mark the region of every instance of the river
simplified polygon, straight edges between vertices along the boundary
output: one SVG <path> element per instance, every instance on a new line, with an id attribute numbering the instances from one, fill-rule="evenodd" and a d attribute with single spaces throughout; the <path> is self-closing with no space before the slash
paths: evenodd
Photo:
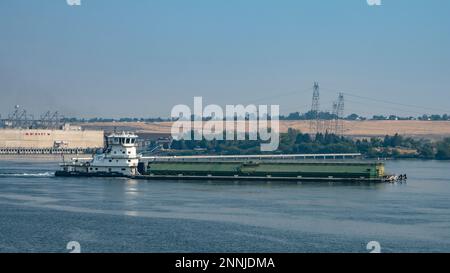
<path id="1" fill-rule="evenodd" d="M 69 252 L 66 248 L 68 242 L 75 241 L 81 245 L 81 252 L 368 252 L 366 246 L 369 241 L 378 241 L 382 252 L 450 252 L 450 162 L 412 160 L 408 161 L 389 161 L 386 165 L 388 171 L 408 174 L 408 183 L 384 184 L 307 184 L 247 183 L 243 184 L 169 181 L 138 181 L 121 178 L 59 178 L 52 176 L 57 167 L 57 162 L 49 161 L 0 160 L 0 252 Z"/>

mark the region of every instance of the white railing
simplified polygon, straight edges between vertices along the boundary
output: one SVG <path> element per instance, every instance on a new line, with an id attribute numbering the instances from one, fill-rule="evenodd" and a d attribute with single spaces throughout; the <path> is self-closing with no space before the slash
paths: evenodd
<path id="1" fill-rule="evenodd" d="M 293 154 L 271 155 L 223 155 L 213 156 L 206 155 L 196 156 L 159 156 L 141 157 L 141 161 L 192 161 L 225 160 L 233 161 L 234 160 L 288 160 L 311 159 L 353 159 L 361 157 L 361 153 L 346 153 L 344 154 Z"/>

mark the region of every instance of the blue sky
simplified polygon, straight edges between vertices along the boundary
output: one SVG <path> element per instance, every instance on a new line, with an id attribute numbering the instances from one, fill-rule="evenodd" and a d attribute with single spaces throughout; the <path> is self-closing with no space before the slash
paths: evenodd
<path id="1" fill-rule="evenodd" d="M 346 113 L 412 115 L 450 112 L 450 0 L 382 0 L 382 6 L 373 7 L 366 4 L 366 0 L 105 0 L 82 0 L 81 7 L 69 7 L 64 0 L 1 0 L 0 6 L 0 113 L 5 116 L 16 104 L 22 105 L 36 115 L 48 109 L 58 110 L 68 116 L 100 116 L 109 117 L 132 116 L 168 116 L 172 107 L 179 103 L 193 105 L 193 96 L 203 96 L 205 103 L 226 104 L 280 104 L 282 113 L 308 110 L 311 99 L 313 82 L 318 81 L 321 86 L 321 106 L 327 111 L 340 90 L 347 93 Z M 365 97 L 378 99 L 373 102 Z M 396 103 L 388 104 L 384 100 Z"/>

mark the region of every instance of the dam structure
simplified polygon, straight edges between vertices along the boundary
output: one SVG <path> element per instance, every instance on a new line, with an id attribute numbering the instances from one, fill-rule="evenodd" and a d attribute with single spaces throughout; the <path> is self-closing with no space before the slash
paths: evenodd
<path id="1" fill-rule="evenodd" d="M 0 125 L 0 155 L 22 155 L 57 154 L 69 154 L 90 153 L 96 150 L 104 148 L 104 132 L 101 130 L 84 130 L 78 126 L 72 126 L 68 123 L 64 123 L 57 113 L 53 113 L 48 112 L 39 119 L 35 119 L 31 117 L 23 110 L 16 106 L 14 112 L 6 119 L 2 119 Z"/>
<path id="2" fill-rule="evenodd" d="M 103 131 L 88 131 L 80 129 L 68 128 L 58 129 L 0 129 L 0 154 L 19 154 L 23 155 L 30 154 L 73 154 L 90 152 L 103 147 L 104 145 L 104 136 Z"/>

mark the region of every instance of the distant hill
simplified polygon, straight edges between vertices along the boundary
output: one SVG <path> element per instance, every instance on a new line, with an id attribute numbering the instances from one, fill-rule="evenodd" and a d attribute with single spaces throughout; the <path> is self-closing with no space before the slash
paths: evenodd
<path id="1" fill-rule="evenodd" d="M 403 136 L 408 136 L 416 138 L 425 138 L 435 140 L 450 136 L 450 121 L 428 121 L 406 120 L 397 121 L 393 120 L 367 120 L 365 121 L 344 121 L 345 135 L 351 137 L 381 137 L 387 135 L 394 135 L 397 133 Z M 170 135 L 172 122 L 92 122 L 90 123 L 81 123 L 77 124 L 86 129 L 101 129 L 112 132 L 115 129 L 119 131 L 123 130 L 128 131 L 132 131 L 143 134 Z M 280 128 L 281 132 L 286 132 L 290 128 L 297 129 L 304 133 L 311 133 L 309 123 L 309 121 L 280 121 Z"/>

